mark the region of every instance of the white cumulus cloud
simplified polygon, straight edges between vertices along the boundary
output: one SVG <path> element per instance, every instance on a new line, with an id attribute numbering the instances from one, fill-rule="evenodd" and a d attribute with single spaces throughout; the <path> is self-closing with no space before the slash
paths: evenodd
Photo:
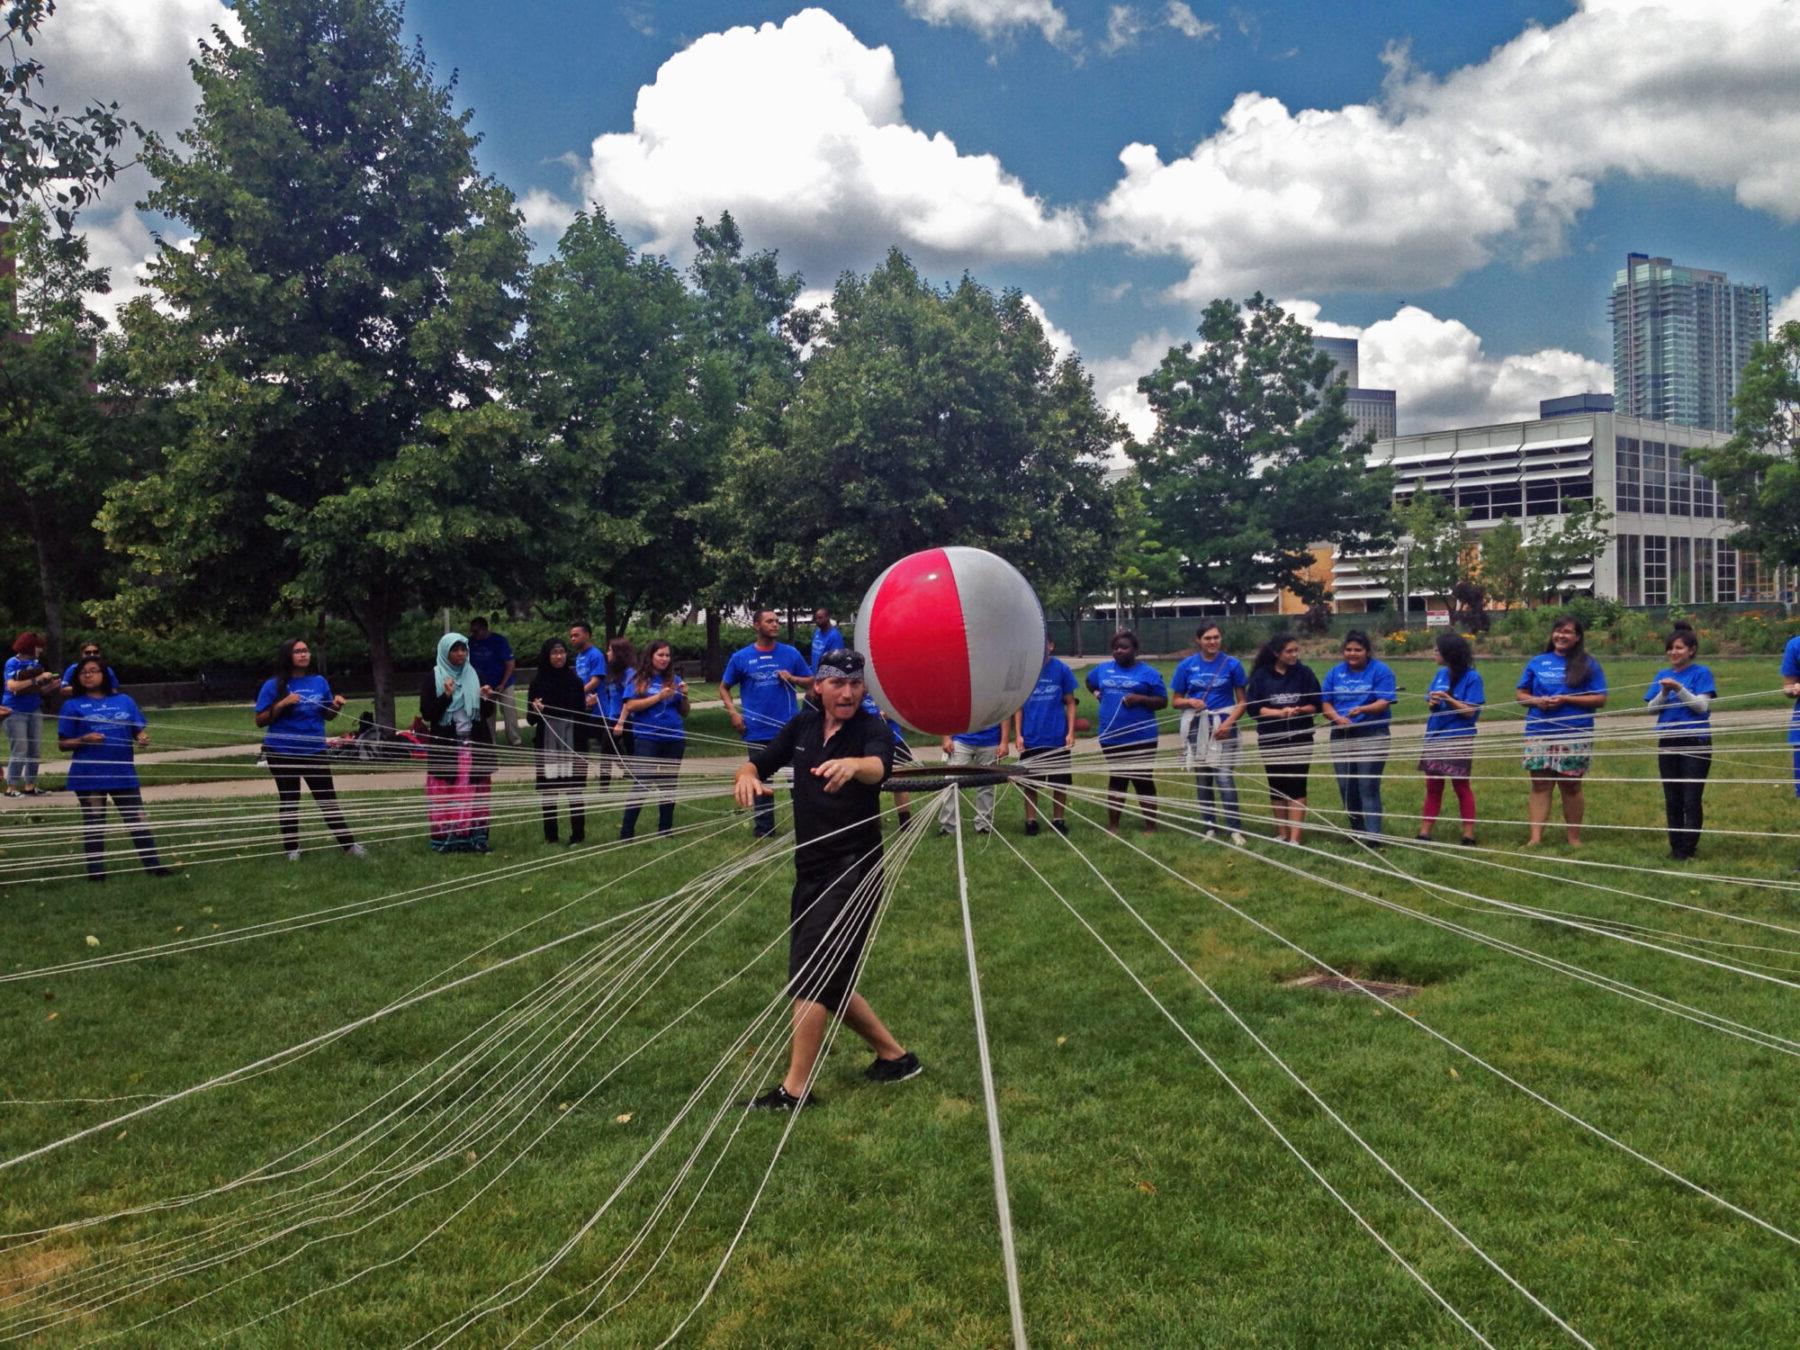
<path id="1" fill-rule="evenodd" d="M 836 17 L 815 7 L 782 22 L 706 35 L 664 63 L 653 82 L 639 90 L 631 131 L 600 135 L 592 145 L 584 191 L 654 251 L 682 255 L 697 216 L 711 217 L 728 208 L 757 247 L 778 246 L 784 262 L 821 281 L 845 268 L 867 265 L 895 243 L 927 265 L 1041 258 L 1076 249 L 1086 230 L 1078 211 L 1048 208 L 989 154 L 965 154 L 944 134 L 926 134 L 903 121 L 901 85 L 890 48 L 864 46 Z"/>
<path id="2" fill-rule="evenodd" d="M 935 26 L 957 25 L 969 28 L 991 39 L 1016 29 L 1036 27 L 1049 42 L 1057 43 L 1073 35 L 1063 11 L 1051 0 L 903 0 L 906 11 Z"/>
<path id="3" fill-rule="evenodd" d="M 1783 298 L 1775 303 L 1771 316 L 1772 326 L 1778 326 L 1787 322 L 1800 321 L 1800 286 Z"/>
<path id="4" fill-rule="evenodd" d="M 1075 343 L 1071 335 L 1051 321 L 1043 305 L 1033 296 L 1027 294 L 1022 297 L 1024 305 L 1038 321 L 1056 360 L 1060 361 L 1076 353 Z"/>
<path id="5" fill-rule="evenodd" d="M 1190 338 L 1165 329 L 1136 338 L 1126 355 L 1096 360 L 1088 364 L 1097 396 L 1105 409 L 1123 421 L 1134 439 L 1146 442 L 1155 431 L 1156 419 L 1148 401 L 1137 389 L 1137 379 L 1154 371 L 1168 351 Z"/>
<path id="6" fill-rule="evenodd" d="M 1399 427 L 1402 435 L 1450 426 L 1465 426 L 1536 418 L 1540 400 L 1574 393 L 1611 391 L 1611 366 L 1577 353 L 1554 348 L 1497 357 L 1487 354 L 1481 337 L 1460 320 L 1441 318 L 1418 306 L 1403 306 L 1391 317 L 1363 327 L 1322 321 L 1315 301 L 1283 301 L 1283 307 L 1319 335 L 1359 338 L 1359 377 L 1364 387 L 1396 389 Z"/>
<path id="7" fill-rule="evenodd" d="M 236 40 L 243 35 L 237 15 L 220 0 L 83 0 L 62 4 L 46 22 L 32 51 L 45 67 L 45 102 L 62 105 L 65 112 L 92 104 L 119 103 L 121 114 L 170 141 L 190 123 L 199 96 L 188 69 L 202 39 L 210 40 L 216 26 Z M 97 300 L 92 308 L 110 321 L 120 306 L 144 290 L 144 272 L 155 251 L 148 222 L 132 205 L 152 187 L 147 172 L 132 167 L 121 174 L 77 220 L 95 264 L 111 269 L 112 294 Z"/>
<path id="8" fill-rule="evenodd" d="M 1305 292 L 1440 287 L 1508 250 L 1535 257 L 1555 253 L 1605 177 L 1674 177 L 1705 188 L 1730 190 L 1742 205 L 1800 221 L 1800 107 L 1793 55 L 1800 47 L 1800 5 L 1778 0 L 1585 0 L 1578 12 L 1552 27 L 1531 26 L 1483 60 L 1441 78 L 1411 69 L 1404 49 L 1389 49 L 1384 96 L 1377 102 L 1298 111 L 1255 91 L 1238 95 L 1217 131 L 1186 154 L 1166 160 L 1155 146 L 1135 142 L 1121 151 L 1122 176 L 1097 210 L 1098 236 L 1148 254 L 1178 256 L 1191 270 L 1174 293 L 1191 301 L 1261 289 Z"/>

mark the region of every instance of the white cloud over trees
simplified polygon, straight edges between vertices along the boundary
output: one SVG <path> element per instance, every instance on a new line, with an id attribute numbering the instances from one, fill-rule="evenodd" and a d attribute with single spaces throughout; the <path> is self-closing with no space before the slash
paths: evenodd
<path id="1" fill-rule="evenodd" d="M 1531 26 L 1487 58 L 1441 78 L 1410 68 L 1404 48 L 1390 48 L 1383 97 L 1376 102 L 1298 111 L 1257 92 L 1239 94 L 1216 131 L 1185 155 L 1166 160 L 1155 146 L 1134 142 L 1120 153 L 1123 175 L 1095 212 L 1098 237 L 1149 254 L 1179 256 L 1190 268 L 1173 293 L 1189 301 L 1254 289 L 1320 292 L 1444 287 L 1510 249 L 1528 258 L 1560 252 L 1570 229 L 1607 176 L 1672 177 L 1706 188 L 1731 190 L 1742 205 L 1800 221 L 1800 110 L 1793 55 L 1800 47 L 1800 5 L 1778 0 L 1586 0 L 1579 12 L 1553 27 Z"/>

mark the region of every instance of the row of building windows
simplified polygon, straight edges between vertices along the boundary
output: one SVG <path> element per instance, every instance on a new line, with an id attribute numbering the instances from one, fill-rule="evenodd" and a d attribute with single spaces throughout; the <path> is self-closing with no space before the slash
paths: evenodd
<path id="1" fill-rule="evenodd" d="M 1590 502 L 1593 497 L 1592 475 L 1558 481 L 1521 483 L 1517 481 L 1480 483 L 1461 483 L 1451 488 L 1431 489 L 1447 505 L 1467 510 L 1469 521 L 1478 522 L 1511 518 L 1555 515 L 1572 509 L 1575 504 Z M 1396 492 L 1396 505 L 1403 505 L 1411 496 L 1403 487 Z"/>
<path id="2" fill-rule="evenodd" d="M 1699 605 L 1762 598 L 1756 595 L 1743 595 L 1740 583 L 1740 554 L 1712 539 L 1683 536 L 1620 534 L 1615 538 L 1619 599 L 1629 605 Z"/>
<path id="3" fill-rule="evenodd" d="M 1622 436 L 1616 440 L 1616 476 L 1615 509 L 1620 512 L 1719 519 L 1722 514 L 1716 488 L 1712 481 L 1694 470 L 1684 457 L 1684 447 Z"/>

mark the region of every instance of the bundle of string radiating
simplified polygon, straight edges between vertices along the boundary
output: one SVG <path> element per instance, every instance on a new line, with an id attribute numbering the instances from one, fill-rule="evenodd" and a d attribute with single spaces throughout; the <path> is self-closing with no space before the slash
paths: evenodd
<path id="1" fill-rule="evenodd" d="M 1722 943 L 1708 938 L 1679 934 L 1619 921 L 1581 916 L 1567 911 L 1550 910 L 1484 896 L 1469 889 L 1426 880 L 1403 870 L 1391 859 L 1373 853 L 1350 857 L 1327 855 L 1322 850 L 1299 846 L 1264 853 L 1261 849 L 1242 850 L 1219 844 L 1238 856 L 1245 856 L 1274 867 L 1285 874 L 1381 907 L 1385 911 L 1430 924 L 1437 929 L 1479 943 L 1488 948 L 1562 974 L 1636 1004 L 1656 1010 L 1787 1055 L 1800 1053 L 1800 1044 L 1772 1032 L 1723 1017 L 1702 1008 L 1692 1006 L 1553 956 L 1537 952 L 1515 942 L 1503 940 L 1342 882 L 1341 879 L 1314 868 L 1332 866 L 1362 868 L 1380 876 L 1402 881 L 1407 886 L 1459 908 L 1487 913 L 1537 925 L 1554 924 L 1565 931 L 1577 931 L 1594 937 L 1629 943 L 1640 950 L 1648 950 L 1689 961 L 1699 961 L 1707 966 L 1743 977 L 1763 980 L 1782 987 L 1797 987 L 1793 982 L 1771 972 L 1773 968 L 1742 960 L 1733 961 L 1681 947 L 1709 947 L 1712 951 L 1753 950 L 1800 957 L 1800 953 L 1791 948 L 1740 943 Z M 1637 1150 L 1494 1066 L 1435 1030 L 1410 1017 L 1398 1019 L 1399 1022 L 1414 1025 L 1529 1098 L 1668 1178 L 1789 1242 L 1795 1241 L 1791 1234 Z M 1687 905 L 1654 895 L 1646 895 L 1613 886 L 1596 884 L 1566 871 L 1546 872 L 1497 860 L 1490 850 L 1446 850 L 1429 846 L 1415 846 L 1420 859 L 1431 859 L 1436 863 L 1448 861 L 1458 866 L 1498 868 L 1551 880 L 1565 890 L 1587 891 L 1639 900 L 1708 916 L 1712 921 L 1750 926 L 1799 937 L 1800 931 L 1772 921 Z M 498 1291 L 458 1319 L 451 1319 L 439 1327 L 432 1336 L 442 1335 L 446 1340 L 477 1324 L 477 1321 L 503 1311 L 531 1293 L 555 1265 L 565 1259 L 575 1243 L 604 1215 L 627 1183 L 638 1174 L 636 1169 L 565 1247 L 532 1274 Z M 1213 901 L 1307 959 L 1312 965 L 1340 975 L 1343 974 L 1276 931 L 1271 926 L 1230 904 L 1144 849 L 1122 838 L 1117 844 L 1154 862 L 1164 872 L 1176 877 Z M 1351 1204 L 1331 1183 L 1309 1163 L 1292 1142 L 1283 1136 L 1281 1141 L 1410 1275 L 1432 1293 L 1434 1299 L 1479 1339 L 1480 1335 Z M 1165 795 L 1160 804 L 1163 824 L 1194 839 L 1204 839 L 1198 804 Z M 597 1282 L 585 1308 L 551 1334 L 554 1339 L 573 1327 L 575 1330 L 586 1324 L 583 1321 L 625 1268 L 625 1263 L 648 1236 L 648 1229 L 642 1230 L 630 1249 Z M 1435 1209 L 1431 1211 L 1461 1241 L 1571 1335 L 1578 1335 Z M 1084 778 L 1077 781 L 1069 790 L 1075 802 L 1077 819 L 1090 822 L 1091 818 L 1081 807 L 1094 806 L 1108 800 L 1103 792 Z M 1078 848 L 1074 854 L 1088 866 L 1122 906 L 1122 904 L 1147 931 L 1155 931 Z M 1359 1135 L 1356 1143 L 1408 1190 L 1413 1199 L 1432 1209 L 1428 1200 L 1404 1179 L 1385 1159 L 1381 1159 Z M 1167 779 L 1178 776 L 1191 782 L 1191 774 L 1179 761 L 1157 762 L 1152 771 Z M 1138 991 L 1147 994 L 1169 1020 L 1175 1021 L 1167 1008 L 1146 988 L 1113 949 L 1107 948 L 1109 955 L 1130 973 Z M 762 1072 L 763 1058 L 755 1058 L 752 1065 L 741 1070 L 728 1095 L 734 1097 L 743 1082 L 748 1082 Z M 1203 987 L 1212 999 L 1225 1007 L 1214 991 L 1157 935 L 1157 942 Z M 1275 1125 L 1236 1083 L 1231 1086 L 1267 1127 L 1282 1137 Z M 691 1174 L 702 1155 L 698 1145 L 671 1187 L 679 1186 Z M 1309 1087 L 1308 1094 L 1336 1123 L 1354 1136 L 1354 1131 Z M 640 1288 L 654 1270 L 655 1264 L 644 1273 L 635 1286 L 599 1315 L 605 1317 Z M 1176 1023 L 1183 1036 L 1227 1082 L 1231 1081 L 1218 1064 Z M 726 1101 L 714 1112 L 705 1139 L 711 1139 L 727 1113 Z M 427 1152 L 432 1161 L 425 1164 L 428 1167 L 447 1160 L 455 1146 L 447 1144 L 443 1148 Z M 1027 859 L 1026 865 L 1079 920 L 1081 917 Z M 1264 1046 L 1247 1025 L 1232 1012 L 1233 1021 L 1266 1052 L 1280 1063 L 1273 1051 Z M 708 1083 L 722 1075 L 737 1051 L 727 1051 L 709 1078 Z M 1326 826 L 1339 839 L 1359 848 L 1357 837 L 1337 829 L 1327 818 Z M 647 1222 L 654 1222 L 673 1203 L 674 1189 L 665 1193 L 665 1200 Z M 699 1202 L 698 1190 L 675 1228 L 677 1233 Z M 765 1010 L 778 1019 L 786 1000 L 777 998 Z M 715 1157 L 699 1189 L 715 1175 L 724 1152 Z M 1607 867 L 1665 875 L 1660 869 L 1630 868 L 1620 864 L 1602 864 Z M 655 1260 L 659 1264 L 675 1239 L 672 1232 Z M 1387 1006 L 1393 1005 L 1375 991 L 1355 986 Z M 740 1117 L 723 1146 L 728 1149 L 742 1122 Z M 673 1123 L 654 1146 L 660 1149 L 673 1132 Z M 548 1309 L 518 1334 L 522 1335 L 549 1314 Z M 1280 1065 L 1296 1082 L 1306 1086 L 1286 1063 Z M 701 1100 L 698 1094 L 683 1109 L 683 1117 Z M 261 1170 L 248 1175 L 250 1180 L 266 1180 Z M 1791 888 L 1786 883 L 1769 882 L 1760 883 L 1783 888 Z M 1768 831 L 1742 831 L 1768 838 Z M 1127 798 L 1127 809 L 1135 812 L 1134 799 Z M 116 1121 L 94 1127 L 94 1130 L 110 1128 Z M 710 1281 L 701 1301 L 717 1282 Z M 725 1261 L 729 1260 L 729 1250 L 718 1266 L 721 1271 Z M 1560 869 L 1572 860 L 1558 859 Z M 396 1163 L 388 1169 L 392 1174 L 402 1163 Z M 1048 791 L 1048 785 L 1040 785 L 1040 795 Z M 907 837 L 916 843 L 918 831 Z M 779 1041 L 769 1054 L 779 1052 Z M 788 1136 L 784 1131 L 781 1144 L 785 1145 Z M 416 1246 L 395 1260 L 410 1255 Z M 202 1199 L 217 1192 L 200 1193 Z M 1103 766 L 1092 763 L 1092 769 L 1099 770 Z M 929 807 L 920 817 L 930 816 Z M 1390 845 L 1405 841 L 1387 840 Z M 744 1225 L 749 1221 L 749 1213 L 744 1216 Z M 314 1291 L 307 1298 L 326 1291 Z M 1098 941 L 1100 936 L 1087 929 Z M 737 1232 L 741 1235 L 743 1227 L 741 1224 Z M 330 1130 L 321 1139 L 330 1137 Z M 407 1181 L 414 1173 L 406 1174 Z M 1006 847 L 1014 847 L 1006 840 Z M 438 1082 L 446 1081 L 441 1075 Z"/>
<path id="2" fill-rule="evenodd" d="M 10 1244 L 42 1242 L 56 1235 L 163 1209 L 182 1208 L 253 1185 L 264 1186 L 307 1171 L 315 1174 L 187 1238 L 129 1244 L 107 1259 L 0 1302 L 0 1308 L 31 1298 L 32 1308 L 0 1326 L 0 1334 L 23 1335 L 92 1312 L 172 1279 L 195 1275 L 322 1224 L 347 1220 L 432 1169 L 478 1150 L 490 1154 L 523 1127 L 532 1110 L 589 1058 L 689 949 L 735 914 L 756 888 L 729 888 L 758 869 L 767 877 L 786 851 L 763 847 L 729 861 L 657 903 L 632 911 L 632 922 L 488 1022 L 486 1038 L 470 1035 L 366 1106 L 301 1146 L 221 1187 L 91 1219 L 0 1239 Z M 472 1104 L 499 1092 L 500 1098 L 473 1121 L 447 1116 L 428 1131 L 423 1127 L 346 1183 L 324 1185 L 409 1117 L 457 1094 Z M 372 1021 L 480 976 L 442 982 L 445 972 L 388 1008 L 189 1091 L 211 1090 L 287 1064 Z M 785 935 L 785 929 L 745 965 L 624 1056 L 572 1104 L 578 1107 L 630 1061 L 751 967 Z M 348 1237 L 460 1180 L 460 1174 L 401 1201 L 348 1231 L 316 1237 L 239 1279 L 284 1263 L 316 1243 Z M 374 1123 L 326 1148 L 325 1143 L 460 1050 L 432 1081 L 389 1109 Z M 9 1168 L 190 1094 L 184 1091 L 1 1163 Z M 707 1083 L 712 1083 L 787 1003 L 777 995 L 727 1051 Z M 398 1259 L 415 1251 L 478 1199 L 557 1124 L 555 1119 L 473 1196 Z M 662 1146 L 699 1099 L 698 1091 L 620 1185 L 620 1191 Z M 860 892 L 839 924 L 851 923 L 875 897 Z M 894 851 L 892 869 L 897 872 L 918 836 L 915 832 Z M 529 956 L 608 925 L 603 922 L 520 955 Z M 732 1095 L 760 1070 L 760 1059 L 741 1070 Z M 226 1284 L 157 1315 L 157 1321 L 223 1289 Z M 726 1105 L 720 1104 L 698 1148 L 716 1131 Z M 473 1097 L 482 1080 L 469 1076 L 486 1058 L 481 1075 L 495 1080 Z M 538 1030 L 524 1041 L 507 1042 L 535 1020 Z M 495 1142 L 490 1139 L 511 1111 L 515 1118 Z M 340 1285 L 389 1264 L 389 1260 L 361 1270 Z M 838 941 L 852 929 L 834 927 Z M 672 1186 L 692 1169 L 692 1157 Z M 245 1231 L 261 1224 L 260 1237 Z"/>

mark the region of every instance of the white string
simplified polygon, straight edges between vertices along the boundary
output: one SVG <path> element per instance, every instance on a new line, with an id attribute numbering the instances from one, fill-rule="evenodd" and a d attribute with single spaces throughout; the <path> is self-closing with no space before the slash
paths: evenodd
<path id="1" fill-rule="evenodd" d="M 982 1085 L 997 1215 L 999 1225 L 1013 1341 L 1016 1350 L 1026 1350 L 1027 1342 L 996 1095 L 978 971 L 964 855 L 960 799 L 954 814 L 955 860 L 971 992 L 972 1008 Z"/>

